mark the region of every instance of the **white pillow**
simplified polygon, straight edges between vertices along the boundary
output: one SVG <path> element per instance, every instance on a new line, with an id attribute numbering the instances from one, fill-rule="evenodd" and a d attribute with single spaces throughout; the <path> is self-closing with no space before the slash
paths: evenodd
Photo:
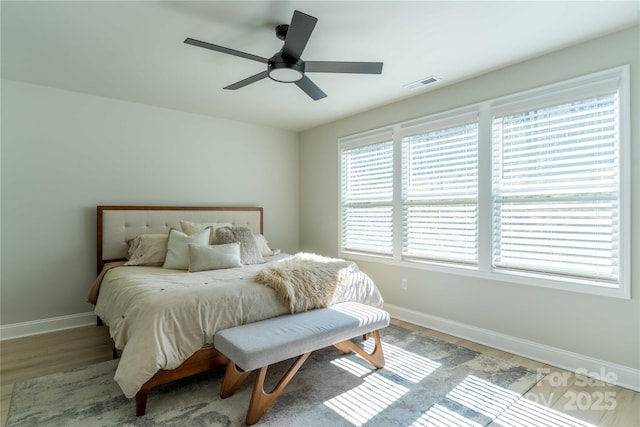
<path id="1" fill-rule="evenodd" d="M 238 267 L 242 266 L 240 259 L 240 243 L 232 243 L 228 244 L 202 246 L 191 244 L 188 245 L 189 251 L 189 266 L 188 271 L 193 272 Z"/>
<path id="2" fill-rule="evenodd" d="M 129 259 L 124 265 L 153 265 L 158 266 L 162 265 L 165 259 L 167 251 L 168 234 L 143 234 L 135 237 L 130 244 Z"/>
<path id="3" fill-rule="evenodd" d="M 181 220 L 180 223 L 182 231 L 187 234 L 191 235 L 199 231 L 206 229 L 207 227 L 211 227 L 212 231 L 211 230 L 210 244 L 216 244 L 216 229 L 223 227 L 232 227 L 232 223 L 219 223 L 215 222 L 203 223 L 197 223 L 184 220 Z"/>
<path id="4" fill-rule="evenodd" d="M 254 234 L 253 236 L 260 251 L 263 256 L 271 256 L 276 255 L 280 253 L 280 249 L 273 250 L 269 247 L 268 243 L 264 235 L 260 234 Z"/>
<path id="5" fill-rule="evenodd" d="M 202 245 L 208 245 L 210 239 L 211 229 L 209 228 L 198 232 L 192 235 L 188 235 L 176 229 L 172 228 L 169 233 L 166 258 L 163 267 L 170 269 L 176 269 L 187 270 L 189 265 L 189 244 Z"/>

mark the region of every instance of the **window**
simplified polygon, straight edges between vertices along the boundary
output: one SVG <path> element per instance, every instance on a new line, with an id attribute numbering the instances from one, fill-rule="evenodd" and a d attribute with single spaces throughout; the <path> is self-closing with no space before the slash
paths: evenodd
<path id="1" fill-rule="evenodd" d="M 425 130 L 403 130 L 402 147 L 402 195 L 403 239 L 402 254 L 405 259 L 466 263 L 476 265 L 478 261 L 478 223 L 477 208 L 478 186 L 478 129 L 477 114 L 468 114 L 460 117 L 428 123 Z"/>
<path id="2" fill-rule="evenodd" d="M 342 183 L 341 187 L 342 199 L 342 249 L 379 254 L 390 255 L 392 251 L 393 156 L 393 144 L 390 133 L 357 140 L 342 150 Z M 382 138 L 382 142 L 370 142 L 376 141 Z"/>
<path id="3" fill-rule="evenodd" d="M 375 256 L 376 261 L 519 283 L 625 298 L 630 298 L 630 258 L 629 67 L 625 66 L 542 88 L 395 125 L 389 128 L 340 140 L 341 182 L 341 255 L 354 258 Z"/>
<path id="4" fill-rule="evenodd" d="M 556 275 L 597 281 L 604 285 L 617 283 L 619 272 L 620 211 L 618 149 L 617 90 L 602 95 L 517 113 L 493 117 L 493 227 L 493 266 L 498 269 Z"/>

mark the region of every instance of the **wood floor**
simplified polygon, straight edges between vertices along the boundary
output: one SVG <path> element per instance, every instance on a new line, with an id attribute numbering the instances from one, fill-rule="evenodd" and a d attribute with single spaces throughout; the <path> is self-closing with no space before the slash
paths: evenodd
<path id="1" fill-rule="evenodd" d="M 540 369 L 548 374 L 512 407 L 520 409 L 512 414 L 504 414 L 508 419 L 517 420 L 522 425 L 530 425 L 545 418 L 549 420 L 545 425 L 565 425 L 582 422 L 597 426 L 631 427 L 640 425 L 640 394 L 627 389 L 593 381 L 566 371 L 489 347 L 400 321 L 392 320 L 395 324 L 494 356 L 510 360 L 534 370 Z M 14 383 L 24 380 L 109 360 L 112 356 L 112 345 L 106 327 L 89 326 L 35 336 L 8 340 L 0 342 L 1 427 L 5 426 Z"/>

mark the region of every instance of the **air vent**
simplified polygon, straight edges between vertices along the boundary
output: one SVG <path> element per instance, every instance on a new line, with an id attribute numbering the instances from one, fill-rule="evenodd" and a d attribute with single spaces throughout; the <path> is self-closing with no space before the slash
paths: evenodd
<path id="1" fill-rule="evenodd" d="M 433 75 L 405 85 L 403 87 L 411 90 L 421 88 L 429 85 L 434 84 L 441 80 L 442 79 Z"/>

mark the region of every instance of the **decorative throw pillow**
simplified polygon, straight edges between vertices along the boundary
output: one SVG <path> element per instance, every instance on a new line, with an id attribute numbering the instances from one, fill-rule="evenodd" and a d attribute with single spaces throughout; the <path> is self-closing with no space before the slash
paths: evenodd
<path id="1" fill-rule="evenodd" d="M 189 266 L 188 271 L 193 272 L 238 267 L 242 266 L 240 258 L 240 243 L 236 243 L 202 246 L 191 244 L 188 245 L 189 251 Z"/>
<path id="2" fill-rule="evenodd" d="M 240 255 L 242 264 L 247 265 L 264 263 L 264 259 L 257 245 L 252 232 L 248 227 L 223 227 L 216 230 L 216 239 L 219 244 L 222 244 L 238 242 L 240 243 Z"/>
<path id="3" fill-rule="evenodd" d="M 232 227 L 232 223 L 219 223 L 215 222 L 201 223 L 197 223 L 184 220 L 181 220 L 180 223 L 182 231 L 187 234 L 191 235 L 199 231 L 201 231 L 209 227 L 211 228 L 210 244 L 216 244 L 216 229 L 223 227 Z"/>
<path id="4" fill-rule="evenodd" d="M 273 250 L 269 247 L 268 243 L 264 235 L 260 234 L 254 234 L 254 238 L 259 249 L 263 257 L 276 255 L 280 253 L 280 249 Z"/>
<path id="5" fill-rule="evenodd" d="M 189 254 L 188 245 L 190 244 L 203 245 L 208 245 L 210 238 L 211 230 L 210 228 L 197 232 L 191 236 L 176 229 L 172 228 L 169 233 L 167 247 L 167 254 L 163 266 L 164 268 L 173 269 L 187 270 L 189 263 Z"/>
<path id="6" fill-rule="evenodd" d="M 129 249 L 129 259 L 124 265 L 135 265 L 158 266 L 162 265 L 165 260 L 167 250 L 168 234 L 142 234 L 130 240 Z"/>

